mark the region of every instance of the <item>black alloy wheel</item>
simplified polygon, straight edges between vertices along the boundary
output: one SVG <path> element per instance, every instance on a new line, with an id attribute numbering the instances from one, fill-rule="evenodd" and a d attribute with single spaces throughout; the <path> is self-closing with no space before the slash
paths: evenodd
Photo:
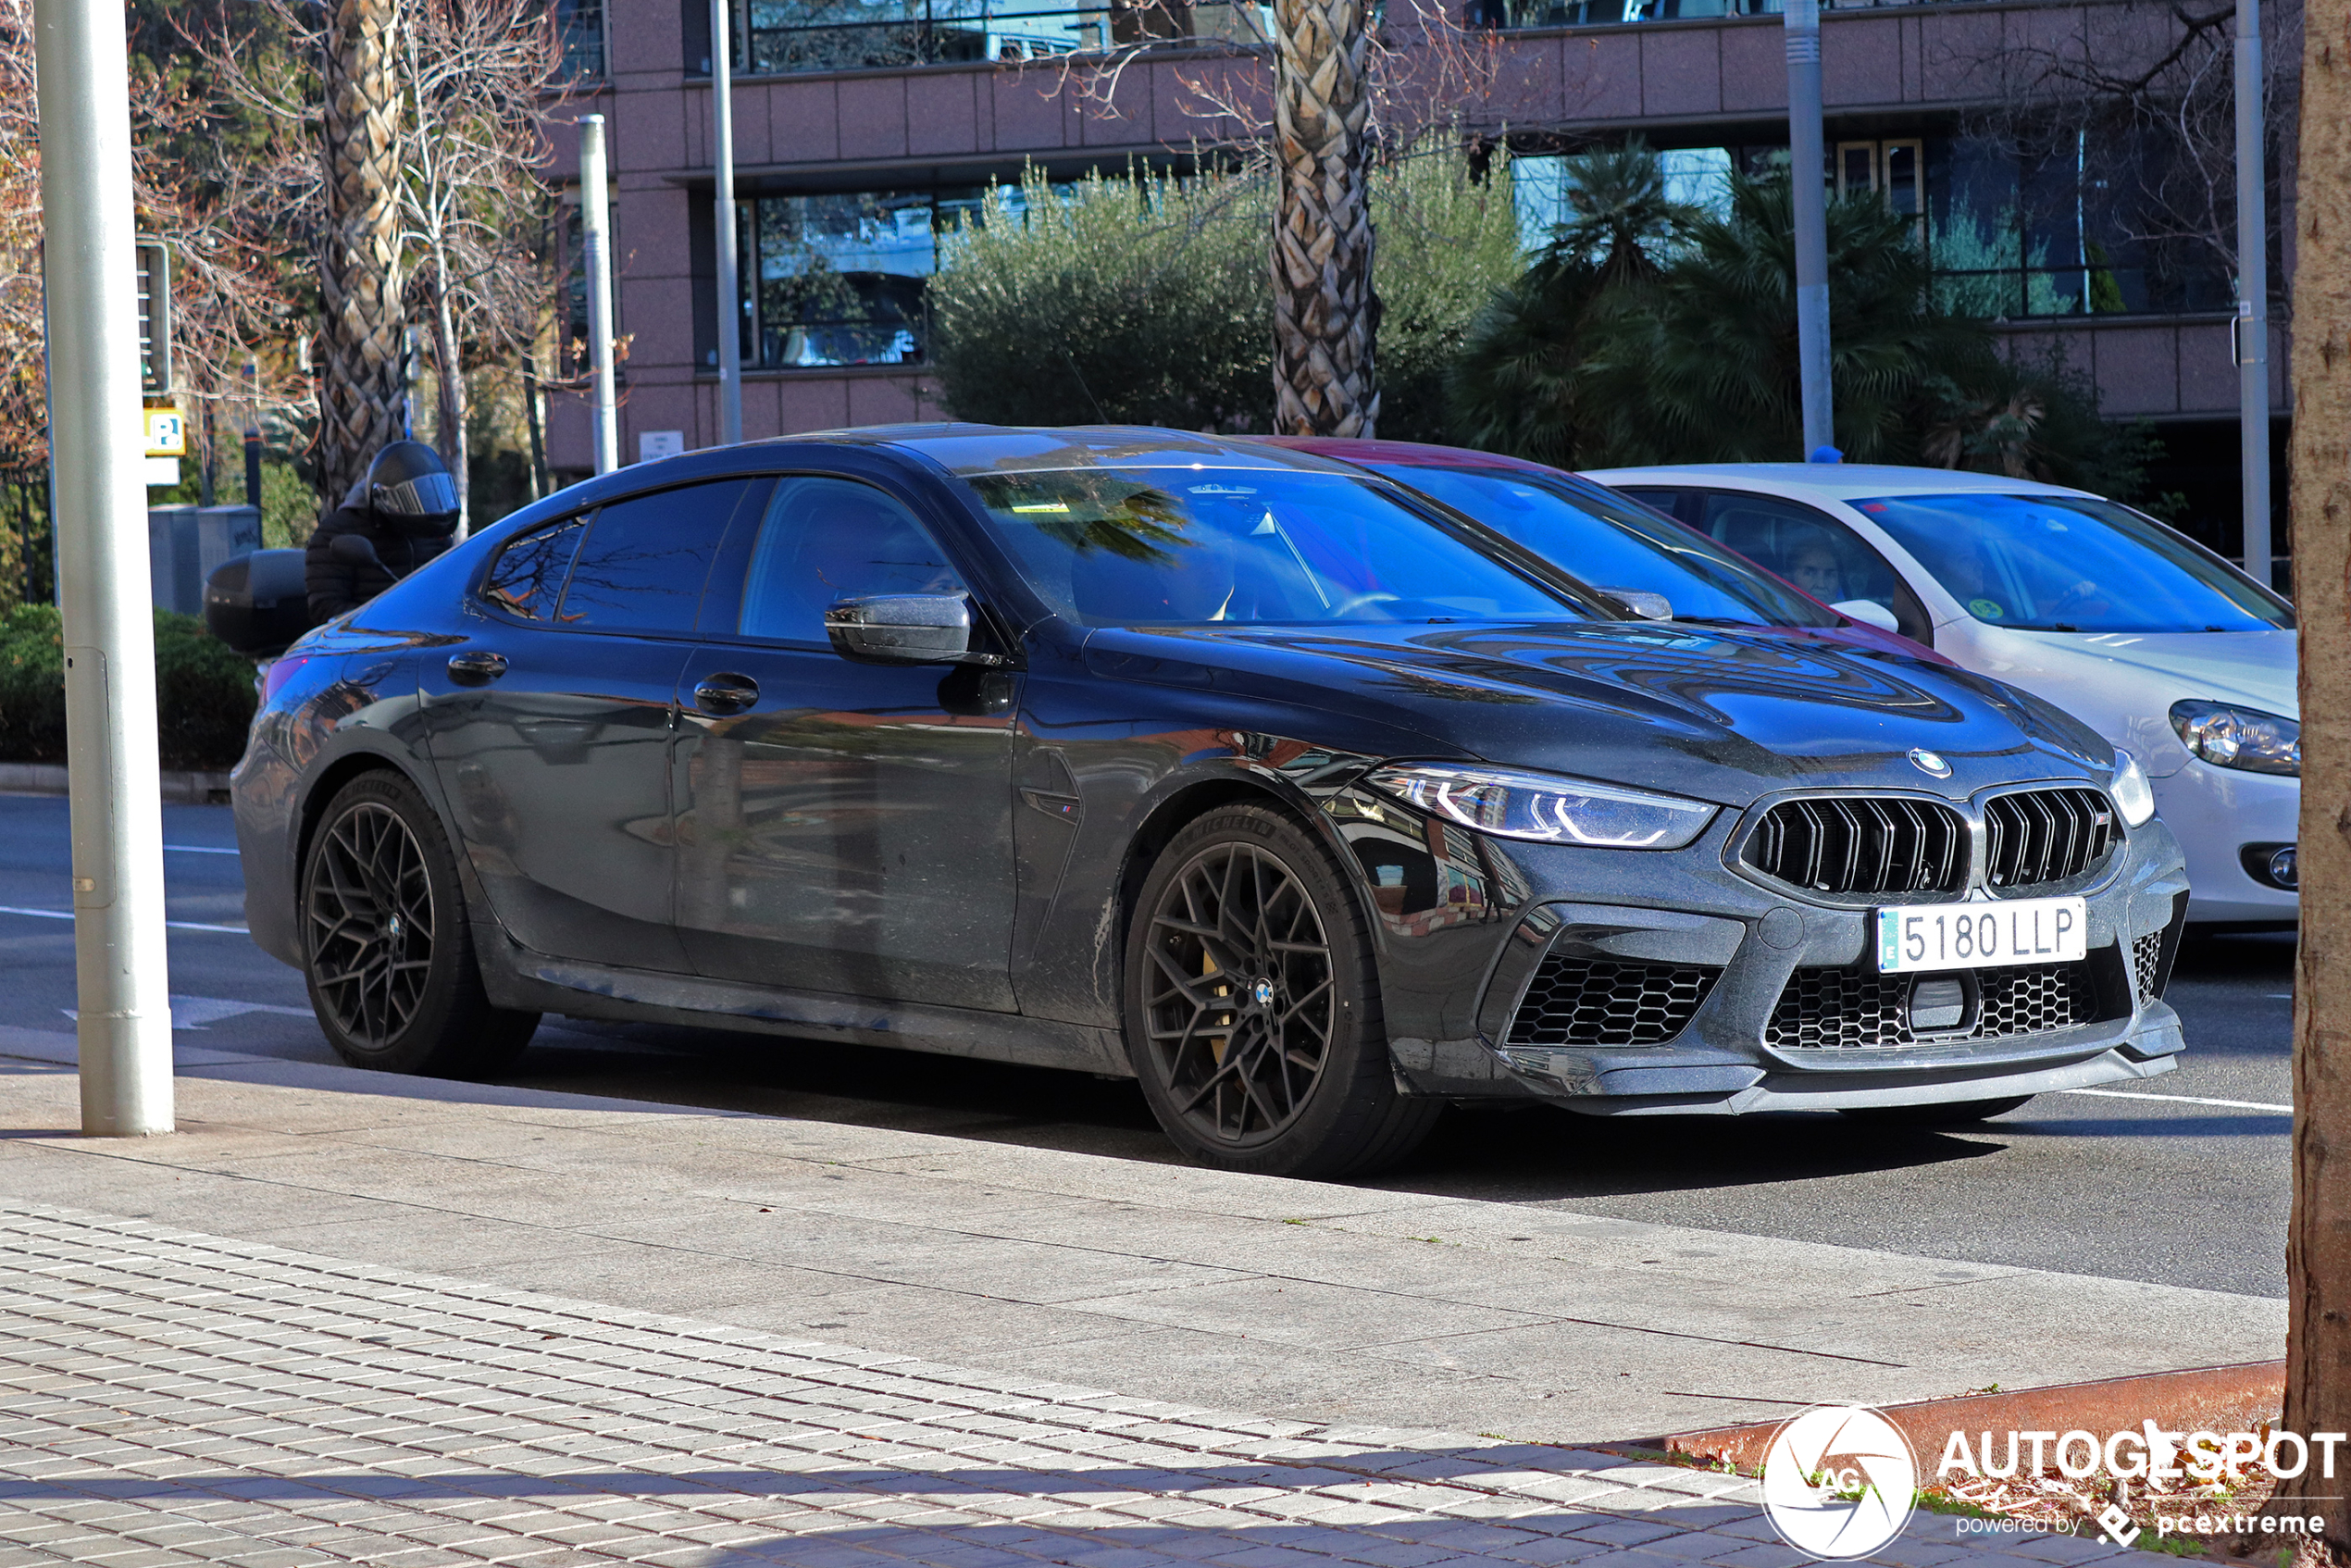
<path id="1" fill-rule="evenodd" d="M 538 1026 L 539 1014 L 493 1007 L 482 988 L 453 852 L 436 816 L 410 781 L 388 771 L 365 775 L 341 790 L 322 815 L 305 857 L 301 893 L 305 980 L 322 1029 L 340 1056 L 355 1066 L 469 1077 L 494 1072 L 512 1062 Z"/>
<path id="2" fill-rule="evenodd" d="M 1336 1176 L 1395 1162 L 1419 1142 L 1435 1120 L 1438 1104 L 1399 1096 L 1387 1061 L 1368 932 L 1328 853 L 1275 809 L 1250 806 L 1221 809 L 1188 825 L 1164 851 L 1146 879 L 1130 935 L 1126 983 L 1129 1052 L 1155 1115 L 1175 1142 L 1203 1163 L 1264 1174 Z"/>

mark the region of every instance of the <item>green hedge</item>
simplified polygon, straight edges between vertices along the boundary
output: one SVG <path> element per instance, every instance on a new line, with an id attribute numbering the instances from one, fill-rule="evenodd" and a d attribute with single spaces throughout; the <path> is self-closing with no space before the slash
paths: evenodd
<path id="1" fill-rule="evenodd" d="M 199 619 L 157 609 L 155 617 L 159 752 L 164 767 L 222 770 L 241 757 L 255 703 L 254 664 L 212 638 Z M 61 622 L 56 606 L 22 604 L 0 615 L 0 761 L 62 763 L 66 760 L 66 719 Z"/>

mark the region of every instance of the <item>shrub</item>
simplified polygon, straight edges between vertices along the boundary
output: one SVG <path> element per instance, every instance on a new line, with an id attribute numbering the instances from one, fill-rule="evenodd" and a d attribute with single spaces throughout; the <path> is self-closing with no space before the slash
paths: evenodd
<path id="1" fill-rule="evenodd" d="M 212 638 L 199 619 L 158 609 L 154 613 L 159 753 L 164 766 L 212 770 L 231 766 L 241 755 L 255 703 L 253 664 Z M 63 649 L 59 612 L 49 604 L 21 604 L 0 615 L 0 760 L 63 763 L 67 754 Z"/>
<path id="2" fill-rule="evenodd" d="M 991 189 L 978 223 L 948 237 L 929 293 L 934 358 L 947 403 L 960 417 L 1000 423 L 1142 423 L 1234 432 L 1269 429 L 1272 404 L 1271 180 L 1251 173 L 1178 180 L 1145 171 L 1051 185 L 1033 167 L 1019 187 Z M 1474 182 L 1455 139 L 1445 138 L 1374 172 L 1375 280 L 1382 311 L 1376 351 L 1383 391 L 1379 434 L 1397 439 L 1445 439 L 1445 369 L 1488 296 L 1516 275 L 1522 261 L 1505 159 Z"/>

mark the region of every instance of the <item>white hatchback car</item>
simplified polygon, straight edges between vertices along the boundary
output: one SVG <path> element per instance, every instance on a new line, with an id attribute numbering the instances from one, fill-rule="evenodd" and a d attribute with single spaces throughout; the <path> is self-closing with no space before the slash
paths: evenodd
<path id="1" fill-rule="evenodd" d="M 1968 668 L 2010 683 L 2065 708 L 2138 758 L 2153 783 L 2161 814 L 2185 850 L 2192 886 L 2189 920 L 2202 926 L 2283 926 L 2295 920 L 2299 752 L 2295 619 L 2289 604 L 2213 553 L 2150 517 L 2084 492 L 1974 472 L 1893 467 L 1783 464 L 1664 467 L 1594 471 L 1587 476 L 1670 513 L 1857 619 L 1897 629 Z"/>

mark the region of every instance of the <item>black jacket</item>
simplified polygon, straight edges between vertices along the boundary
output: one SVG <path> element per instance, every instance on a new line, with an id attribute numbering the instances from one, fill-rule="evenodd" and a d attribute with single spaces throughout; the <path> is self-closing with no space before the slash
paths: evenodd
<path id="1" fill-rule="evenodd" d="M 305 587 L 308 607 L 315 625 L 363 604 L 449 547 L 447 538 L 415 538 L 378 520 L 370 510 L 345 505 L 325 516 L 308 541 L 305 553 Z M 379 562 L 355 566 L 336 558 L 330 546 L 338 536 L 355 533 L 365 535 L 374 546 Z"/>

